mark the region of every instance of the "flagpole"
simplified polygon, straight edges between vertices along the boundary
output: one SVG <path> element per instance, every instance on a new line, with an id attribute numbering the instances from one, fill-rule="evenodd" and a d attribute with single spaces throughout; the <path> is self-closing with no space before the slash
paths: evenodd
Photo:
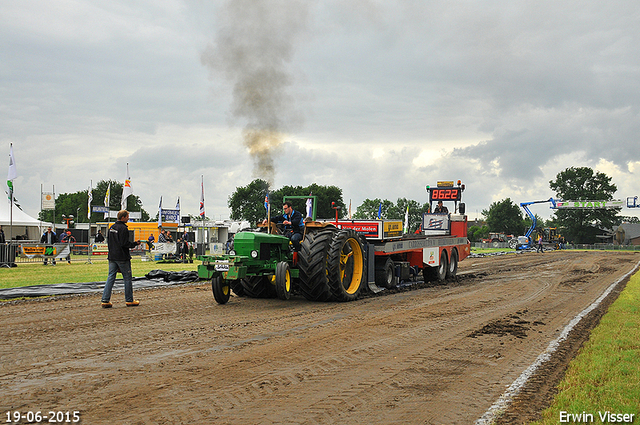
<path id="1" fill-rule="evenodd" d="M 92 250 L 92 246 L 90 238 L 91 228 L 91 212 L 92 190 L 92 180 L 90 180 L 90 184 L 88 196 L 88 221 L 89 225 L 88 229 L 87 246 L 87 253 L 88 257 L 86 262 L 84 263 L 87 264 L 92 264 L 91 258 Z"/>

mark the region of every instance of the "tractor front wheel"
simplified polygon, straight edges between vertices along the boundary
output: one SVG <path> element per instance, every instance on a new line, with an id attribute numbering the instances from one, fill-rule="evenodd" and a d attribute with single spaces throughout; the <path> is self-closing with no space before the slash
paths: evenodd
<path id="1" fill-rule="evenodd" d="M 286 262 L 279 262 L 276 267 L 275 280 L 276 292 L 279 299 L 286 300 L 290 299 L 291 295 L 291 276 L 289 264 Z"/>
<path id="2" fill-rule="evenodd" d="M 226 304 L 230 297 L 230 293 L 231 289 L 228 281 L 223 279 L 219 276 L 212 278 L 212 291 L 215 299 L 217 303 L 222 304 Z"/>

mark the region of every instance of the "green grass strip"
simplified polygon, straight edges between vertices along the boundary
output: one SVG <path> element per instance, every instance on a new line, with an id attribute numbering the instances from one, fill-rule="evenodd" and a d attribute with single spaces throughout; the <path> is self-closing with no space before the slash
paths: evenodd
<path id="1" fill-rule="evenodd" d="M 559 392 L 551 406 L 542 413 L 543 419 L 533 424 L 584 423 L 633 423 L 640 424 L 640 271 L 632 276 L 625 289 L 611 306 L 576 357 L 570 364 L 564 378 L 558 386 Z M 616 416 L 607 416 L 607 412 Z"/>
<path id="2" fill-rule="evenodd" d="M 71 264 L 59 259 L 56 266 L 49 265 L 44 266 L 42 262 L 34 263 L 19 263 L 15 268 L 0 268 L 0 288 L 10 288 L 44 284 L 97 282 L 106 281 L 108 270 L 108 262 L 104 259 L 94 260 L 92 264 L 87 264 L 76 259 Z M 159 264 L 153 261 L 142 261 L 138 259 L 131 259 L 133 277 L 142 277 L 152 270 L 158 269 L 166 271 L 195 271 L 201 262 L 196 260 L 192 263 L 165 263 Z"/>

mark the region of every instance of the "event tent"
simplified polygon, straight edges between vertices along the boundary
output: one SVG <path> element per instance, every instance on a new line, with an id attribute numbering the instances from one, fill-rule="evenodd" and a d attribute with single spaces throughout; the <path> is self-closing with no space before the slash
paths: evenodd
<path id="1" fill-rule="evenodd" d="M 9 200 L 4 200 L 0 201 L 0 224 L 5 234 L 5 239 L 9 239 L 11 224 L 12 226 L 11 232 L 14 240 L 18 236 L 22 237 L 26 234 L 30 240 L 40 239 L 40 236 L 50 223 L 40 221 L 32 217 L 14 205 L 11 212 Z"/>

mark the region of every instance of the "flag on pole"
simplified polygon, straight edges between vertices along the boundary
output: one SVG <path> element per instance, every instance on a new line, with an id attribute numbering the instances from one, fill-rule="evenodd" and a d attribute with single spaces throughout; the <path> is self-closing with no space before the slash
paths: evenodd
<path id="1" fill-rule="evenodd" d="M 180 197 L 178 196 L 176 205 L 176 209 L 178 212 L 177 218 L 177 222 L 180 223 L 181 212 L 180 211 Z"/>
<path id="2" fill-rule="evenodd" d="M 162 225 L 162 195 L 160 198 L 158 214 L 158 227 L 161 227 Z"/>
<path id="3" fill-rule="evenodd" d="M 205 215 L 204 196 L 204 188 L 203 177 L 202 175 L 201 188 L 201 193 L 200 206 L 200 210 L 199 214 L 202 220 L 203 219 L 204 221 Z"/>
<path id="4" fill-rule="evenodd" d="M 405 213 L 404 222 L 404 233 L 407 234 L 409 230 L 409 207 L 407 204 L 407 208 Z"/>
<path id="5" fill-rule="evenodd" d="M 350 200 L 348 214 L 349 221 L 350 220 L 352 220 L 351 205 L 351 198 Z"/>
<path id="6" fill-rule="evenodd" d="M 7 181 L 8 193 L 8 199 L 13 202 L 13 181 L 17 176 L 17 171 L 14 158 L 13 151 L 13 146 L 11 142 L 10 146 L 9 159 L 9 165 Z"/>
<path id="7" fill-rule="evenodd" d="M 269 197 L 269 193 L 267 192 L 265 196 L 264 205 L 268 213 L 269 210 L 269 202 L 270 204 Z"/>
<path id="8" fill-rule="evenodd" d="M 104 200 L 104 206 L 108 208 L 109 208 L 110 204 L 110 181 L 109 183 L 106 192 Z M 109 215 L 108 211 L 107 213 L 104 213 L 104 218 L 106 219 Z"/>
<path id="9" fill-rule="evenodd" d="M 306 203 L 306 216 L 312 218 L 312 198 L 307 198 Z M 311 194 L 311 192 L 309 196 L 313 195 Z"/>
<path id="10" fill-rule="evenodd" d="M 91 214 L 91 203 L 93 199 L 92 190 L 92 182 L 90 182 L 90 185 L 88 191 L 88 218 L 90 222 Z"/>
<path id="11" fill-rule="evenodd" d="M 133 194 L 133 191 L 131 185 L 131 181 L 128 164 L 127 162 L 126 169 L 125 181 L 124 183 L 122 196 L 121 203 L 121 210 L 125 210 L 127 206 L 127 197 Z"/>
<path id="12" fill-rule="evenodd" d="M 377 218 L 380 219 L 381 219 L 382 211 L 382 202 L 380 202 L 378 211 L 378 215 Z"/>

